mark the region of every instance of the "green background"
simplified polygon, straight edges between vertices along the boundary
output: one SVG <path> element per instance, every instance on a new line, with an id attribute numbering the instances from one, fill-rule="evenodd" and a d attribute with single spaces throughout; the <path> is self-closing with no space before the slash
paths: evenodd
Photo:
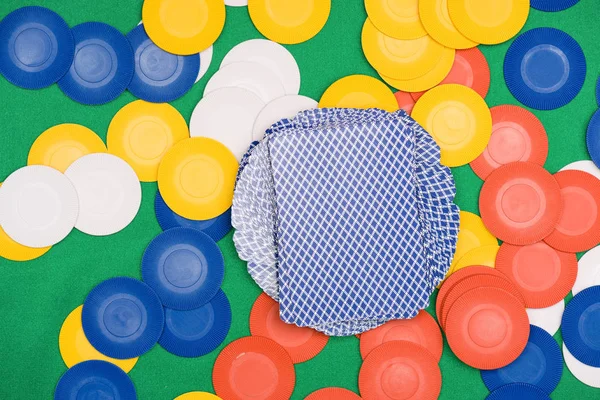
<path id="1" fill-rule="evenodd" d="M 140 260 L 145 247 L 160 231 L 152 209 L 156 184 L 143 184 L 143 204 L 135 221 L 120 233 L 107 237 L 92 237 L 75 231 L 40 259 L 25 263 L 15 263 L 0 259 L 0 399 L 49 399 L 59 378 L 66 370 L 58 349 L 58 333 L 64 318 L 83 301 L 87 293 L 100 282 L 111 277 L 122 275 L 140 278 Z M 108 105 L 91 107 L 78 104 L 65 97 L 56 86 L 37 91 L 22 90 L 0 78 L 0 181 L 26 163 L 29 147 L 40 133 L 56 124 L 71 122 L 88 126 L 105 139 L 110 120 L 121 107 L 135 99 L 127 92 Z M 550 146 L 546 168 L 553 173 L 569 162 L 589 158 L 585 145 L 585 132 L 588 121 L 597 107 L 593 89 L 600 69 L 600 3 L 596 0 L 582 0 L 575 7 L 559 13 L 544 13 L 532 9 L 524 31 L 535 27 L 549 26 L 565 30 L 581 44 L 587 59 L 588 71 L 584 87 L 575 100 L 558 110 L 534 113 L 541 119 L 548 133 Z M 313 39 L 305 43 L 288 47 L 298 62 L 302 75 L 301 93 L 318 100 L 328 85 L 345 75 L 358 74 L 376 75 L 361 52 L 360 31 L 366 17 L 362 0 L 332 0 L 331 14 L 325 28 Z M 184 392 L 196 390 L 212 391 L 212 366 L 222 346 L 216 351 L 197 359 L 180 358 L 168 353 L 158 346 L 141 357 L 130 374 L 140 399 L 171 399 Z M 361 363 L 358 340 L 353 337 L 331 339 L 325 349 L 314 359 L 296 366 L 296 386 L 293 397 L 299 400 L 320 387 L 341 386 L 358 392 L 357 377 Z M 71 26 L 88 21 L 101 21 L 112 25 L 126 34 L 141 20 L 142 0 L 40 0 L 36 1 L 2 0 L 0 4 L 0 18 L 19 7 L 27 5 L 43 5 L 61 14 Z M 227 261 L 223 287 L 233 307 L 233 323 L 225 344 L 249 334 L 248 315 L 253 302 L 260 292 L 245 270 L 245 263 L 237 258 L 231 233 L 218 243 Z M 226 25 L 214 48 L 214 58 L 208 73 L 187 95 L 173 103 L 188 121 L 194 107 L 201 98 L 206 81 L 217 70 L 223 55 L 236 44 L 248 39 L 261 37 L 250 21 L 245 7 L 236 8 L 228 7 Z M 483 399 L 488 393 L 480 378 L 479 372 L 461 363 L 446 346 L 441 363 L 443 378 L 442 399 Z M 490 65 L 492 84 L 486 100 L 489 106 L 517 103 L 507 89 L 502 74 L 503 59 L 510 42 L 494 46 L 480 46 Z M 462 209 L 478 213 L 478 195 L 482 182 L 467 165 L 453 170 L 457 185 L 457 202 Z M 563 377 L 552 397 L 556 399 L 600 398 L 600 389 L 592 389 L 577 381 L 565 366 Z"/>

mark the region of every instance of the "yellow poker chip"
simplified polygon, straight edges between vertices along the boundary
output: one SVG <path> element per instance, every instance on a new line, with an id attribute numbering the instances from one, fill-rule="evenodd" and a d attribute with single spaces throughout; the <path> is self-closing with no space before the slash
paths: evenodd
<path id="1" fill-rule="evenodd" d="M 365 0 L 364 4 L 369 18 L 378 30 L 389 36 L 398 39 L 416 39 L 425 36 L 427 33 L 421 22 L 419 15 L 419 0 Z"/>
<path id="2" fill-rule="evenodd" d="M 214 394 L 206 392 L 201 392 L 198 391 L 194 392 L 189 392 L 181 395 L 175 398 L 174 400 L 222 400 L 220 397 Z"/>
<path id="3" fill-rule="evenodd" d="M 492 2 L 477 0 L 448 0 L 448 8 L 450 17 L 456 28 L 465 36 L 473 41 L 483 44 L 496 44 L 504 42 L 515 36 L 525 24 L 527 20 L 530 8 L 530 0 L 497 0 Z"/>
<path id="4" fill-rule="evenodd" d="M 129 359 L 115 359 L 104 355 L 95 349 L 89 342 L 84 333 L 81 318 L 83 305 L 80 305 L 71 312 L 64 321 L 59 334 L 59 349 L 63 360 L 67 367 L 69 368 L 78 363 L 91 360 L 100 360 L 109 362 L 119 367 L 128 374 L 138 361 L 138 357 Z"/>
<path id="5" fill-rule="evenodd" d="M 460 225 L 457 244 L 454 259 L 452 265 L 458 263 L 461 258 L 470 251 L 476 248 L 484 246 L 497 246 L 499 241 L 488 231 L 480 217 L 475 214 L 461 210 L 460 215 Z"/>
<path id="6" fill-rule="evenodd" d="M 427 92 L 418 100 L 413 109 L 411 116 L 425 128 L 437 142 L 441 150 L 441 163 L 450 167 L 465 165 L 477 158 L 485 149 L 489 141 L 492 130 L 492 122 L 490 110 L 484 100 L 473 89 L 457 84 L 445 84 L 433 88 Z"/>
<path id="7" fill-rule="evenodd" d="M 422 24 L 429 35 L 435 40 L 445 46 L 456 49 L 466 49 L 475 47 L 479 44 L 471 40 L 466 37 L 456 29 L 450 17 L 448 9 L 448 0 L 419 0 L 419 13 Z"/>
<path id="8" fill-rule="evenodd" d="M 445 47 L 427 35 L 417 39 L 407 40 L 396 39 L 386 35 L 378 30 L 368 18 L 362 29 L 362 46 L 364 54 L 368 61 L 380 74 L 391 78 L 404 80 L 413 79 L 423 75 L 434 68 L 441 58 Z"/>
<path id="9" fill-rule="evenodd" d="M 108 151 L 129 163 L 142 182 L 153 182 L 157 180 L 158 168 L 163 157 L 172 146 L 180 141 L 190 137 L 188 127 L 182 115 L 172 106 L 166 103 L 159 104 L 146 102 L 141 99 L 128 104 L 119 110 L 113 118 L 109 126 L 107 137 Z"/>
<path id="10" fill-rule="evenodd" d="M 392 91 L 382 82 L 375 78 L 364 75 L 351 75 L 338 80 L 326 89 L 319 102 L 319 108 L 359 108 L 363 109 L 374 108 L 379 108 L 391 112 L 398 110 L 398 103 Z"/>
<path id="11" fill-rule="evenodd" d="M 427 90 L 437 85 L 444 80 L 452 68 L 455 57 L 455 49 L 445 47 L 443 51 L 442 56 L 438 63 L 428 72 L 424 75 L 413 79 L 405 80 L 399 80 L 384 76 L 382 76 L 382 79 L 391 86 L 399 90 L 407 92 L 419 92 Z"/>
<path id="12" fill-rule="evenodd" d="M 326 23 L 330 13 L 332 0 L 248 0 L 248 11 L 251 19 L 257 30 L 270 40 L 284 44 L 295 44 L 307 41 L 319 33 Z"/>
<path id="13" fill-rule="evenodd" d="M 202 137 L 196 137 L 181 141 L 171 148 L 164 157 L 160 165 L 158 173 L 158 187 L 165 202 L 175 213 L 187 219 L 200 220 L 205 220 L 214 218 L 226 211 L 232 204 L 234 185 L 238 168 L 238 163 L 235 157 L 227 147 L 215 140 Z"/>
<path id="14" fill-rule="evenodd" d="M 52 167 L 64 173 L 71 164 L 82 156 L 93 153 L 104 153 L 108 150 L 101 138 L 88 128 L 77 124 L 61 124 L 50 128 L 43 132 L 35 141 L 31 147 L 28 156 L 28 165 L 43 165 Z"/>
<path id="15" fill-rule="evenodd" d="M 142 9 L 142 17 L 145 30 L 152 41 L 162 49 L 173 54 L 188 55 L 199 53 L 211 46 L 221 34 L 225 21 L 225 5 L 223 0 L 145 0 Z"/>
<path id="16" fill-rule="evenodd" d="M 496 256 L 500 247 L 496 244 L 494 245 L 490 245 L 478 247 L 469 251 L 455 264 L 450 273 L 454 273 L 459 270 L 467 267 L 475 265 L 484 266 L 495 268 Z"/>

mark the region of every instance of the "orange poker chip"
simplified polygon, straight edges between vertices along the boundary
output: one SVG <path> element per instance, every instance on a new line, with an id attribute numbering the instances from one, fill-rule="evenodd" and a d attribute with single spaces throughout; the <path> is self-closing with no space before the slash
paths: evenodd
<path id="1" fill-rule="evenodd" d="M 450 71 L 446 77 L 437 85 L 450 84 L 458 84 L 469 87 L 476 91 L 482 98 L 486 98 L 490 85 L 490 68 L 484 55 L 477 47 L 463 50 L 456 50 L 454 62 Z M 426 92 L 414 92 L 410 95 L 416 101 Z"/>
<path id="2" fill-rule="evenodd" d="M 543 166 L 548 154 L 548 140 L 545 128 L 539 119 L 532 113 L 521 107 L 513 105 L 500 105 L 490 109 L 492 117 L 492 135 L 486 148 L 480 156 L 470 163 L 471 169 L 484 181 L 490 173 L 502 165 L 517 161 L 527 161 Z"/>
<path id="3" fill-rule="evenodd" d="M 384 343 L 401 340 L 418 344 L 425 348 L 435 357 L 438 362 L 441 358 L 443 350 L 443 341 L 440 329 L 434 318 L 428 312 L 421 310 L 415 318 L 402 320 L 392 320 L 372 330 L 366 332 L 361 335 L 360 342 L 360 350 L 362 358 L 365 359 L 370 353 L 374 349 Z"/>
<path id="4" fill-rule="evenodd" d="M 361 398 L 355 393 L 347 389 L 336 387 L 329 387 L 327 388 L 320 389 L 308 395 L 304 400 L 361 400 Z"/>
<path id="5" fill-rule="evenodd" d="M 223 349 L 215 361 L 213 371 L 213 385 L 217 395 L 224 399 L 250 399 L 261 398 L 268 399 L 286 399 L 291 397 L 295 384 L 295 373 L 294 366 L 290 357 L 284 348 L 271 339 L 257 336 L 250 336 L 241 338 L 232 342 Z"/>
<path id="6" fill-rule="evenodd" d="M 575 254 L 557 251 L 542 241 L 531 245 L 523 246 L 516 246 L 505 243 L 501 246 L 497 256 L 496 269 L 505 274 L 518 288 L 525 300 L 526 308 L 544 308 L 555 304 L 564 298 L 572 289 L 577 276 L 578 262 Z"/>
<path id="7" fill-rule="evenodd" d="M 404 110 L 406 113 L 410 115 L 415 104 L 415 100 L 412 97 L 410 93 L 401 91 L 395 91 L 394 95 L 397 101 L 398 105 L 399 108 Z"/>
<path id="8" fill-rule="evenodd" d="M 536 243 L 550 234 L 558 222 L 562 212 L 562 201 L 560 187 L 555 178 L 541 166 L 528 162 L 514 162 L 500 167 L 491 174 L 484 183 L 480 193 L 479 203 L 481 217 L 485 225 L 491 233 L 502 241 L 517 245 L 524 245 Z"/>
<path id="9" fill-rule="evenodd" d="M 435 357 L 421 346 L 411 342 L 401 341 L 391 341 L 381 345 L 369 353 L 362 365 L 359 374 L 359 388 L 362 398 L 366 400 L 385 400 L 408 399 L 433 400 L 438 398 L 441 390 L 442 381 L 441 372 Z"/>
<path id="10" fill-rule="evenodd" d="M 507 278 L 489 275 L 475 275 L 463 279 L 452 287 L 448 292 L 441 306 L 441 317 L 440 322 L 442 329 L 446 329 L 448 314 L 455 302 L 463 295 L 469 291 L 481 287 L 495 287 L 506 291 L 518 299 L 525 308 L 525 300 L 517 287 Z"/>
<path id="11" fill-rule="evenodd" d="M 567 170 L 556 173 L 554 176 L 560 186 L 563 202 L 563 212 L 555 230 L 543 240 L 556 249 L 567 252 L 579 252 L 586 251 L 596 246 L 600 241 L 600 180 L 591 174 L 577 170 Z"/>
<path id="12" fill-rule="evenodd" d="M 313 358 L 324 348 L 328 341 L 329 337 L 310 328 L 301 327 L 283 322 L 279 317 L 279 304 L 263 292 L 256 300 L 252 308 L 250 315 L 250 331 L 253 336 L 262 336 L 273 340 L 285 348 L 292 359 L 293 363 L 301 363 Z"/>
<path id="13" fill-rule="evenodd" d="M 530 327 L 528 318 L 525 308 L 519 299 L 504 290 L 494 287 L 480 287 L 472 290 L 462 295 L 454 304 L 449 312 L 446 330 L 446 338 L 451 349 L 458 358 L 466 364 L 475 368 L 486 370 L 502 368 L 515 360 L 523 351 L 528 341 Z"/>

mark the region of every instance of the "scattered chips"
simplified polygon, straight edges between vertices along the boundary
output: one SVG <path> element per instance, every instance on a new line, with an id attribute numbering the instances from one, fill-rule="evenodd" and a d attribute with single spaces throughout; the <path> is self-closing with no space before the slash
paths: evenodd
<path id="1" fill-rule="evenodd" d="M 445 46 L 456 49 L 464 49 L 473 48 L 479 44 L 469 39 L 457 30 L 449 15 L 448 6 L 448 0 L 419 0 L 419 13 L 421 21 L 428 34 L 435 40 Z"/>
<path id="2" fill-rule="evenodd" d="M 21 245 L 9 237 L 0 226 L 0 257 L 8 260 L 21 262 L 34 260 L 44 255 L 50 250 L 51 246 L 39 248 L 33 248 Z"/>
<path id="3" fill-rule="evenodd" d="M 403 110 L 408 114 L 410 115 L 414 106 L 415 102 L 410 93 L 401 91 L 397 91 L 393 94 L 396 98 L 398 105 L 399 108 Z"/>
<path id="4" fill-rule="evenodd" d="M 392 91 L 382 82 L 372 77 L 364 75 L 351 75 L 338 80 L 328 87 L 320 99 L 319 104 L 319 108 L 359 108 L 363 109 L 374 108 L 379 108 L 391 112 L 398 110 L 398 103 Z"/>
<path id="5" fill-rule="evenodd" d="M 308 97 L 299 95 L 285 95 L 287 96 L 280 97 L 268 103 L 261 111 L 258 115 L 254 123 L 252 138 L 254 140 L 262 140 L 266 130 L 270 128 L 275 123 L 284 118 L 290 118 L 295 117 L 298 112 L 310 109 L 316 108 L 318 105 L 316 101 Z"/>
<path id="6" fill-rule="evenodd" d="M 377 29 L 386 35 L 398 39 L 417 39 L 426 35 L 427 33 L 421 22 L 419 15 L 419 0 L 405 0 L 396 2 L 385 0 L 365 0 L 365 7 L 370 20 L 374 24 Z"/>
<path id="7" fill-rule="evenodd" d="M 572 170 L 577 170 L 581 171 L 586 172 L 594 176 L 598 179 L 600 179 L 600 169 L 595 165 L 593 161 L 587 160 L 578 161 L 568 164 L 559 171 Z"/>
<path id="8" fill-rule="evenodd" d="M 529 318 L 530 324 L 540 327 L 553 336 L 557 332 L 560 327 L 565 306 L 564 300 L 561 300 L 552 306 L 541 308 L 527 308 L 527 313 Z"/>
<path id="9" fill-rule="evenodd" d="M 600 367 L 600 347 L 598 343 L 600 339 L 597 328 L 600 323 L 600 286 L 593 286 L 580 292 L 571 299 L 567 305 L 563 317 L 561 331 L 564 342 L 572 355 L 578 360 L 587 365 L 598 368 Z"/>
<path id="10" fill-rule="evenodd" d="M 588 386 L 596 388 L 600 388 L 600 368 L 590 366 L 583 363 L 575 358 L 569 351 L 564 342 L 562 347 L 563 351 L 563 356 L 566 364 L 569 370 L 573 375 L 577 379 Z"/>
<path id="11" fill-rule="evenodd" d="M 486 267 L 495 268 L 495 262 L 497 253 L 500 247 L 496 244 L 497 245 L 492 245 L 482 246 L 474 249 L 466 253 L 454 266 L 451 272 L 452 274 L 464 268 L 475 265 L 486 266 Z"/>
<path id="12" fill-rule="evenodd" d="M 598 246 L 585 253 L 578 262 L 577 277 L 573 286 L 572 291 L 573 295 L 576 295 L 583 290 L 592 286 L 600 285 L 600 246 Z"/>
<path id="13" fill-rule="evenodd" d="M 454 256 L 453 262 L 450 268 L 450 272 L 461 258 L 470 251 L 481 246 L 485 246 L 498 245 L 497 239 L 493 236 L 485 226 L 480 217 L 475 214 L 465 211 L 460 211 L 460 226 L 458 235 L 458 239 Z"/>
<path id="14" fill-rule="evenodd" d="M 68 399 L 101 398 L 128 399 L 137 399 L 135 388 L 132 381 L 125 372 L 113 364 L 105 361 L 95 360 L 90 360 L 76 364 L 64 373 L 59 380 L 54 393 L 54 400 Z"/>

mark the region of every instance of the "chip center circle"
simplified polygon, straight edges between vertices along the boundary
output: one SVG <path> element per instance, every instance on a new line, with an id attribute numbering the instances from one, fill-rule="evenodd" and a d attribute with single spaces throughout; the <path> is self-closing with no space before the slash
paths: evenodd
<path id="1" fill-rule="evenodd" d="M 506 336 L 508 331 L 507 321 L 502 313 L 495 308 L 485 308 L 474 313 L 470 318 L 468 322 L 467 329 L 469 336 L 476 345 L 485 348 L 492 348 L 497 346 L 502 343 Z"/>
<path id="2" fill-rule="evenodd" d="M 265 355 L 254 352 L 246 352 L 241 354 L 233 361 L 229 375 L 229 381 L 233 389 L 243 398 L 269 398 L 277 388 L 279 384 L 279 374 L 276 366 L 270 358 Z"/>
<path id="3" fill-rule="evenodd" d="M 163 155 L 168 147 L 169 142 L 167 129 L 163 123 L 156 117 L 148 117 L 137 124 L 131 129 L 129 137 L 129 145 L 133 153 L 140 158 L 144 160 L 153 160 Z"/>
<path id="4" fill-rule="evenodd" d="M 540 242 L 533 245 L 522 247 L 515 256 L 512 273 L 515 279 L 521 287 L 529 291 L 538 292 L 548 290 L 559 280 L 562 266 L 560 258 L 554 250 L 544 243 Z M 543 266 L 543 268 L 536 267 Z"/>
<path id="5" fill-rule="evenodd" d="M 288 324 L 282 321 L 279 316 L 279 307 L 276 305 L 269 310 L 267 318 L 267 331 L 275 337 L 277 342 L 287 347 L 297 347 L 309 341 L 313 334 L 313 331 L 309 328 L 296 326 L 292 324 Z"/>
<path id="6" fill-rule="evenodd" d="M 403 361 L 397 361 L 390 365 L 382 372 L 381 379 L 381 388 L 388 397 L 397 400 L 410 399 L 416 394 L 420 386 L 420 379 L 418 371 L 409 364 Z"/>
<path id="7" fill-rule="evenodd" d="M 33 183 L 23 188 L 18 195 L 17 204 L 17 212 L 21 218 L 29 227 L 33 228 L 42 229 L 47 228 L 58 220 L 62 209 L 60 200 L 56 192 L 49 186 L 43 183 Z M 43 207 L 40 207 L 40 201 L 43 201 Z"/>
<path id="8" fill-rule="evenodd" d="M 83 400 L 94 399 L 103 400 L 114 399 L 118 397 L 118 393 L 116 393 L 113 386 L 110 382 L 105 379 L 100 377 L 95 377 L 97 378 L 89 380 L 81 385 L 77 390 L 75 400 Z"/>
<path id="9" fill-rule="evenodd" d="M 600 303 L 595 303 L 586 308 L 581 314 L 578 325 L 579 336 L 586 345 L 592 349 L 597 351 L 600 350 L 600 336 L 598 336 L 598 332 L 600 332 Z"/>
<path id="10" fill-rule="evenodd" d="M 210 196 L 215 193 L 223 181 L 222 171 L 215 161 L 207 157 L 202 156 L 188 162 L 181 168 L 180 179 L 181 186 L 188 195 L 195 198 L 205 198 Z"/>
<path id="11" fill-rule="evenodd" d="M 103 315 L 103 321 L 106 328 L 112 335 L 123 338 L 131 336 L 137 332 L 142 325 L 143 315 L 142 311 L 135 302 L 130 299 L 124 298 L 118 298 L 108 304 Z"/>
<path id="12" fill-rule="evenodd" d="M 41 29 L 33 27 L 24 30 L 17 35 L 14 44 L 14 52 L 16 57 L 20 62 L 28 67 L 38 67 L 44 64 L 51 58 L 53 49 L 52 41 L 48 34 Z"/>
<path id="13" fill-rule="evenodd" d="M 100 42 L 86 43 L 77 51 L 74 59 L 73 66 L 77 75 L 84 81 L 90 83 L 97 83 L 101 82 L 110 76 L 113 69 L 113 56 L 109 50 Z"/>
<path id="14" fill-rule="evenodd" d="M 531 147 L 526 132 L 524 132 L 521 126 L 512 122 L 503 122 L 494 126 L 493 132 L 488 145 L 488 151 L 491 158 L 497 163 L 501 165 L 507 164 L 513 162 L 524 160 L 531 151 Z"/>
<path id="15" fill-rule="evenodd" d="M 524 223 L 532 220 L 539 212 L 542 206 L 541 198 L 536 189 L 530 185 L 523 183 L 515 183 L 507 188 L 502 195 L 501 202 L 502 210 L 506 217 L 512 221 L 518 223 Z"/>
<path id="16" fill-rule="evenodd" d="M 455 101 L 448 101 L 443 104 L 436 110 L 432 114 L 432 134 L 442 149 L 457 145 L 465 141 L 472 135 L 473 119 L 469 112 L 462 103 Z"/>
<path id="17" fill-rule="evenodd" d="M 528 50 L 525 54 L 521 62 L 521 76 L 525 84 L 532 90 L 538 93 L 546 94 L 555 92 L 563 87 L 569 78 L 570 70 L 570 65 L 569 60 L 563 51 L 559 48 L 549 44 L 540 44 Z"/>
<path id="18" fill-rule="evenodd" d="M 165 81 L 172 77 L 177 71 L 179 60 L 178 56 L 165 52 L 150 41 L 148 41 L 148 45 L 141 51 L 139 64 L 142 74 L 154 81 L 158 82 Z"/>
<path id="19" fill-rule="evenodd" d="M 388 330 L 384 335 L 382 343 L 390 341 L 401 340 L 407 341 L 422 345 L 426 344 L 421 340 L 421 336 L 417 330 L 407 326 L 399 325 L 400 326 L 395 326 Z"/>
<path id="20" fill-rule="evenodd" d="M 200 259 L 197 254 L 187 249 L 177 249 L 170 253 L 166 258 L 163 267 L 165 277 L 171 285 L 180 288 L 187 288 L 192 286 L 197 283 L 204 274 L 206 269 L 204 260 Z"/>
<path id="21" fill-rule="evenodd" d="M 575 186 L 569 186 L 561 189 L 561 194 L 564 206 L 562 215 L 556 228 L 561 233 L 571 236 L 577 236 L 582 235 L 589 231 L 593 226 L 598 216 L 598 210 L 596 201 L 590 193 L 581 187 Z"/>

